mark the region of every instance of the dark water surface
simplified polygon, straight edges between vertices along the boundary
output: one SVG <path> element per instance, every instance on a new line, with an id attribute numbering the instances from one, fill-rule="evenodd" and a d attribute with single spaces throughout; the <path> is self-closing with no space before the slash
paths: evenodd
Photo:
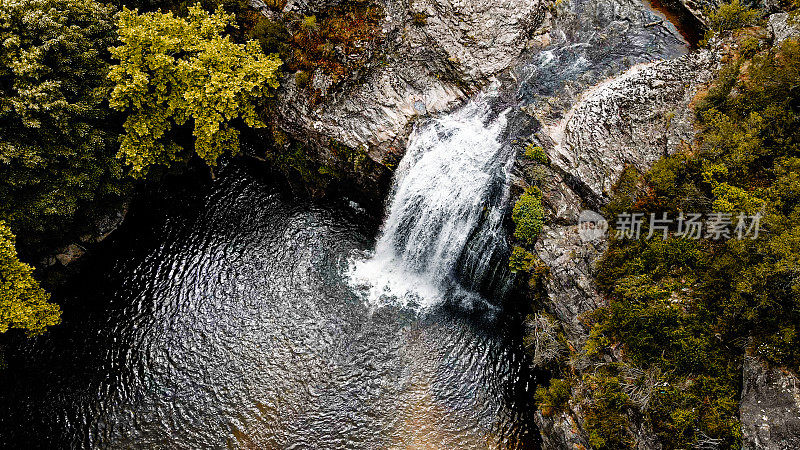
<path id="1" fill-rule="evenodd" d="M 348 206 L 322 206 L 284 194 L 241 167 L 230 167 L 213 185 L 164 193 L 134 206 L 129 223 L 86 262 L 81 272 L 58 299 L 64 306 L 64 323 L 45 336 L 34 340 L 15 339 L 6 350 L 8 368 L 0 376 L 0 444 L 13 447 L 174 448 L 478 448 L 537 446 L 528 403 L 534 380 L 517 338 L 519 331 L 498 311 L 472 311 L 444 304 L 423 312 L 398 306 L 372 306 L 355 292 L 343 275 L 354 252 L 372 247 L 376 228 L 373 221 Z"/>

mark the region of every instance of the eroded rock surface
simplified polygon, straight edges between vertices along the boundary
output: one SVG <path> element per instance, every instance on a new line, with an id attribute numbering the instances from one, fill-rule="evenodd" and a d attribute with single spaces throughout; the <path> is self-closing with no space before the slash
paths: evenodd
<path id="1" fill-rule="evenodd" d="M 744 363 L 742 396 L 740 406 L 740 418 L 743 434 L 743 448 L 749 450 L 787 450 L 800 448 L 800 381 L 796 375 L 778 368 L 768 368 L 756 357 L 747 355 Z"/>
<path id="2" fill-rule="evenodd" d="M 791 37 L 796 37 L 800 36 L 800 26 L 795 23 L 790 23 L 789 13 L 781 12 L 769 16 L 768 21 L 768 27 L 773 39 L 774 44 L 777 44 Z"/>
<path id="3" fill-rule="evenodd" d="M 594 277 L 594 264 L 607 248 L 607 242 L 605 238 L 586 240 L 578 233 L 578 225 L 546 227 L 541 234 L 535 248 L 538 256 L 550 269 L 550 273 L 545 283 L 549 298 L 549 312 L 558 318 L 572 338 L 577 338 L 586 333 L 579 320 L 580 316 L 603 305 L 603 301 L 598 292 Z"/>
<path id="4" fill-rule="evenodd" d="M 549 211 L 569 211 L 560 213 L 561 219 L 576 217 L 578 205 L 597 208 L 609 200 L 612 187 L 626 166 L 631 165 L 642 171 L 666 154 L 679 149 L 681 143 L 691 141 L 695 134 L 690 103 L 697 92 L 711 77 L 716 64 L 712 54 L 704 52 L 637 66 L 588 90 L 557 124 L 544 127 L 539 134 L 550 159 L 550 166 L 564 175 L 555 185 L 544 185 L 544 199 Z M 543 307 L 560 321 L 570 339 L 578 349 L 589 332 L 581 321 L 582 316 L 605 304 L 595 282 L 595 265 L 607 248 L 607 237 L 581 236 L 576 218 L 572 223 L 545 227 L 535 247 L 536 254 L 551 270 L 545 282 L 546 294 Z M 535 421 L 552 448 L 582 448 L 586 436 L 580 431 L 581 413 L 573 409 L 571 413 L 548 417 L 538 414 Z M 640 424 L 638 429 L 629 430 L 636 438 L 637 448 L 658 448 L 658 442 L 652 432 Z M 553 195 L 548 193 L 571 190 L 573 195 Z"/>
<path id="5" fill-rule="evenodd" d="M 710 24 L 710 20 L 708 14 L 709 11 L 715 11 L 721 3 L 726 3 L 718 0 L 676 0 L 675 3 L 679 2 L 679 3 L 702 24 L 707 28 Z"/>
<path id="6" fill-rule="evenodd" d="M 586 449 L 590 448 L 587 439 L 582 435 L 580 424 L 576 422 L 575 417 L 580 417 L 580 414 L 561 413 L 553 416 L 545 416 L 540 412 L 537 411 L 535 420 L 540 429 L 544 449 Z"/>
<path id="7" fill-rule="evenodd" d="M 634 65 L 675 58 L 688 52 L 688 45 L 676 28 L 661 14 L 651 9 L 640 0 L 565 0 L 557 3 L 530 43 L 530 50 L 524 61 L 514 69 L 519 82 L 518 92 L 526 112 L 536 117 L 546 126 L 558 122 L 575 103 L 585 90 L 607 78 L 618 75 Z"/>
<path id="8" fill-rule="evenodd" d="M 598 208 L 609 199 L 609 191 L 626 165 L 633 165 L 643 171 L 667 152 L 679 148 L 680 141 L 690 141 L 694 136 L 689 105 L 697 91 L 712 77 L 718 59 L 710 52 L 687 53 L 688 46 L 673 25 L 641 2 L 632 0 L 569 0 L 559 4 L 554 15 L 548 15 L 542 28 L 549 30 L 535 42 L 545 43 L 539 48 L 533 48 L 525 63 L 516 68 L 523 111 L 537 119 L 542 126 L 532 139 L 544 148 L 550 161 L 547 169 L 520 158 L 514 171 L 523 189 L 535 177 L 542 191 L 549 226 L 543 231 L 535 248 L 537 254 L 550 268 L 545 309 L 565 323 L 576 338 L 583 333 L 578 317 L 602 304 L 593 279 L 595 262 L 608 246 L 605 239 L 585 241 L 578 233 L 578 215 L 583 208 Z"/>
<path id="9" fill-rule="evenodd" d="M 573 0 L 559 4 L 555 15 L 546 19 L 547 34 L 538 37 L 527 64 L 516 69 L 524 112 L 536 118 L 541 126 L 530 140 L 544 148 L 549 160 L 547 167 L 522 159 L 517 164 L 518 192 L 533 183 L 540 187 L 549 225 L 544 228 L 533 251 L 549 269 L 540 306 L 560 322 L 572 346 L 580 349 L 589 332 L 582 321 L 586 314 L 604 305 L 595 280 L 597 262 L 607 248 L 607 237 L 603 234 L 581 235 L 578 223 L 581 209 L 598 209 L 609 200 L 612 187 L 626 166 L 631 165 L 643 171 L 665 154 L 680 148 L 681 142 L 694 139 L 690 102 L 712 77 L 717 65 L 716 55 L 709 52 L 688 53 L 688 47 L 674 27 L 640 2 L 621 0 L 590 2 Z M 583 427 L 583 413 L 579 404 L 570 404 L 567 411 L 549 416 L 537 413 L 535 419 L 546 448 L 589 448 L 587 435 Z M 658 439 L 644 424 L 637 424 L 629 431 L 639 449 L 659 448 Z"/>
<path id="10" fill-rule="evenodd" d="M 610 199 L 613 186 L 626 166 L 632 166 L 644 172 L 658 159 L 683 147 L 694 138 L 693 112 L 690 104 L 700 88 L 712 78 L 717 65 L 712 51 L 695 52 L 673 60 L 660 61 L 636 66 L 586 91 L 575 106 L 558 123 L 545 127 L 543 134 L 553 143 L 548 152 L 552 163 L 586 187 L 591 196 L 590 202 L 598 206 Z"/>

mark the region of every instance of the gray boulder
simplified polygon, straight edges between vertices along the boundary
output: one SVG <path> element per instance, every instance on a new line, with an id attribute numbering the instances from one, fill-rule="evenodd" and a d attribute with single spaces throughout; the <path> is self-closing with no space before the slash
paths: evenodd
<path id="1" fill-rule="evenodd" d="M 743 434 L 743 449 L 751 450 L 792 450 L 800 448 L 800 381 L 796 375 L 786 370 L 777 368 L 769 368 L 756 357 L 747 355 L 744 362 L 742 395 L 740 405 L 740 418 Z"/>
<path id="2" fill-rule="evenodd" d="M 795 23 L 790 23 L 790 18 L 788 13 L 783 12 L 770 15 L 768 19 L 768 28 L 773 39 L 774 44 L 777 44 L 789 38 L 800 36 L 800 27 Z"/>

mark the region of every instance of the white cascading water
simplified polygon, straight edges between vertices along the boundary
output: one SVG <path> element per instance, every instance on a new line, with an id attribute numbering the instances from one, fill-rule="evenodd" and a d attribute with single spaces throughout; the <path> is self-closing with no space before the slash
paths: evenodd
<path id="1" fill-rule="evenodd" d="M 453 113 L 434 120 L 414 130 L 410 138 L 407 150 L 396 171 L 390 207 L 374 252 L 368 259 L 355 261 L 350 268 L 349 279 L 366 293 L 369 301 L 379 304 L 394 301 L 426 307 L 440 302 L 447 291 L 460 290 L 454 280 L 460 261 L 465 261 L 471 272 L 488 270 L 485 263 L 474 263 L 482 255 L 465 255 L 467 243 L 479 230 L 482 235 L 473 240 L 473 247 L 480 251 L 495 244 L 493 237 L 501 234 L 502 212 L 498 206 L 498 184 L 505 193 L 505 180 L 512 161 L 501 143 L 501 133 L 505 126 L 505 112 L 489 121 L 490 109 L 486 98 L 478 98 Z"/>

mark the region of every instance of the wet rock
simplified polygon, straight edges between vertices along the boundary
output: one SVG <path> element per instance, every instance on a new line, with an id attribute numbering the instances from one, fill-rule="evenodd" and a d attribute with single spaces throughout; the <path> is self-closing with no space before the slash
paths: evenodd
<path id="1" fill-rule="evenodd" d="M 560 173 L 547 165 L 536 161 L 531 161 L 524 157 L 520 157 L 515 163 L 512 174 L 514 182 L 512 186 L 512 191 L 515 195 L 519 195 L 531 186 L 538 186 L 542 193 L 542 203 L 546 212 L 546 222 L 554 224 L 573 224 L 577 222 L 582 200 L 566 183 Z"/>
<path id="2" fill-rule="evenodd" d="M 538 118 L 543 124 L 548 125 L 558 122 L 573 105 L 586 89 L 635 65 L 663 59 L 673 59 L 687 53 L 689 46 L 677 29 L 659 13 L 652 10 L 640 0 L 564 0 L 555 5 L 551 14 L 546 16 L 537 34 L 529 43 L 529 51 L 514 71 L 519 82 L 518 93 L 528 113 Z"/>
<path id="3" fill-rule="evenodd" d="M 787 450 L 800 448 L 800 381 L 796 375 L 784 369 L 767 367 L 757 357 L 746 355 L 744 363 L 742 393 L 740 407 L 740 418 L 743 435 L 743 449 L 751 450 Z"/>
<path id="4" fill-rule="evenodd" d="M 573 190 L 569 188 L 561 175 L 555 171 L 550 170 L 550 179 L 543 183 L 544 189 L 542 189 L 543 197 L 543 203 L 549 212 L 551 223 L 558 224 L 572 224 L 576 223 L 581 209 L 580 207 L 582 200 Z"/>
<path id="5" fill-rule="evenodd" d="M 81 246 L 73 243 L 60 250 L 60 252 L 55 255 L 55 259 L 63 266 L 67 266 L 73 262 L 81 258 L 87 251 Z"/>
<path id="6" fill-rule="evenodd" d="M 37 268 L 45 269 L 52 268 L 58 264 L 65 268 L 80 259 L 91 249 L 93 245 L 103 241 L 121 226 L 128 212 L 129 204 L 127 200 L 120 203 L 96 208 L 84 214 L 85 223 L 79 227 L 82 233 L 78 238 L 79 243 L 72 243 L 62 248 L 54 247 L 38 260 Z"/>
<path id="7" fill-rule="evenodd" d="M 93 232 L 90 237 L 86 242 L 100 242 L 104 240 L 112 233 L 121 226 L 127 215 L 129 207 L 129 203 L 127 201 L 116 207 L 110 208 L 93 220 Z"/>
<path id="8" fill-rule="evenodd" d="M 552 416 L 544 416 L 538 410 L 534 419 L 538 426 L 542 437 L 543 449 L 568 449 L 581 450 L 591 448 L 575 418 L 581 416 L 581 414 L 564 413 Z"/>
<path id="9" fill-rule="evenodd" d="M 718 0 L 679 0 L 681 5 L 703 25 L 707 28 L 711 24 L 707 13 L 709 11 L 716 11 L 722 2 Z"/>

